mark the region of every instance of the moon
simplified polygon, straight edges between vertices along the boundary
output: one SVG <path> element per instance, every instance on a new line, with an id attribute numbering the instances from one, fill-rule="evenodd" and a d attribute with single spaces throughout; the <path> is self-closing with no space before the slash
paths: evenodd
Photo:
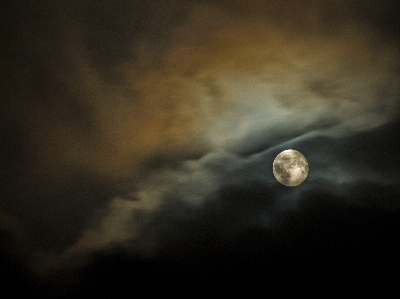
<path id="1" fill-rule="evenodd" d="M 298 151 L 293 149 L 289 149 L 283 151 L 277 155 L 273 163 L 273 173 L 276 179 L 283 185 L 292 187 L 300 185 L 304 181 L 308 175 L 309 169 L 308 162 L 304 155 Z"/>

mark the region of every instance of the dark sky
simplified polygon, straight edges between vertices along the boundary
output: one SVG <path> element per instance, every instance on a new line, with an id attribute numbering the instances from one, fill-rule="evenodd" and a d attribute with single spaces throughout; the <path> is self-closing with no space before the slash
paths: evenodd
<path id="1" fill-rule="evenodd" d="M 180 297 L 192 295 L 261 294 L 344 294 L 345 285 L 359 291 L 387 290 L 389 274 L 400 266 L 400 154 L 400 6 L 396 0 L 328 0 L 294 1 L 228 0 L 206 1 L 163 0 L 134 1 L 77 0 L 71 1 L 23 1 L 5 1 L 0 10 L 1 58 L 0 97 L 0 269 L 7 277 L 1 290 L 3 299 L 20 295 L 26 298 L 72 298 L 102 295 L 117 298 L 123 294 L 139 298 L 170 294 Z M 308 159 L 310 172 L 307 179 L 297 187 L 282 186 L 273 176 L 272 163 L 278 153 L 289 148 L 298 150 Z"/>

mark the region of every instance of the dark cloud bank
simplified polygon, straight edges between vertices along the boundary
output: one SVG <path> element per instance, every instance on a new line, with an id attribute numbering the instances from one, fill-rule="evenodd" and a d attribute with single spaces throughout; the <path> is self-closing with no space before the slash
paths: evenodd
<path id="1" fill-rule="evenodd" d="M 75 298 L 83 296 L 138 297 L 172 294 L 178 297 L 192 295 L 232 295 L 338 294 L 347 295 L 348 287 L 357 294 L 388 290 L 400 264 L 400 190 L 398 170 L 400 166 L 399 67 L 399 7 L 396 1 L 222 1 L 59 1 L 22 1 L 6 4 L 1 11 L 1 46 L 0 195 L 0 268 L 4 275 L 1 291 L 3 298 Z M 292 147 L 306 156 L 311 170 L 304 184 L 293 188 L 282 186 L 273 178 L 272 161 L 279 152 Z"/>

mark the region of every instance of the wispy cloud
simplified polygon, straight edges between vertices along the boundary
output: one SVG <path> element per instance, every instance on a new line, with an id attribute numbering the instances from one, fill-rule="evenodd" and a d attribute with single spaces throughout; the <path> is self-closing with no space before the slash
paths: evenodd
<path id="1" fill-rule="evenodd" d="M 275 198 L 259 209 L 265 217 L 272 208 L 278 210 L 289 194 L 277 195 L 270 163 L 281 147 L 297 146 L 310 160 L 309 182 L 313 184 L 320 179 L 337 186 L 353 178 L 362 178 L 342 162 L 323 164 L 320 156 L 326 153 L 332 160 L 337 156 L 330 142 L 376 128 L 393 120 L 399 108 L 399 47 L 389 33 L 382 33 L 372 24 L 363 22 L 363 13 L 357 19 L 356 1 L 341 8 L 342 1 L 314 1 L 298 10 L 298 2 L 279 2 L 268 4 L 257 1 L 222 1 L 212 4 L 207 1 L 193 2 L 172 1 L 170 6 L 157 1 L 150 7 L 133 1 L 115 9 L 102 2 L 77 2 L 77 9 L 49 16 L 43 26 L 54 30 L 36 32 L 34 41 L 25 32 L 19 35 L 15 46 L 28 40 L 22 53 L 32 55 L 22 63 L 14 56 L 12 78 L 21 77 L 24 88 L 8 79 L 15 86 L 4 91 L 6 95 L 12 94 L 7 120 L 20 124 L 29 153 L 29 165 L 17 169 L 33 186 L 20 194 L 18 202 L 40 202 L 38 213 L 44 227 L 52 226 L 62 237 L 66 228 L 47 216 L 57 207 L 59 215 L 69 215 L 65 222 L 75 225 L 74 236 L 77 240 L 64 247 L 64 256 L 115 246 L 157 247 L 145 233 L 150 232 L 159 238 L 163 230 L 157 231 L 157 221 L 168 227 L 162 218 L 165 211 L 178 202 L 188 209 L 190 217 L 214 200 L 218 203 L 224 190 L 230 194 L 227 186 L 236 186 L 239 193 L 252 188 L 261 189 L 259 194 Z M 26 22 L 42 24 L 40 13 L 36 11 Z M 103 186 L 107 186 L 106 199 L 97 194 Z M 300 187 L 289 196 L 295 197 L 305 190 Z M 90 191 L 82 192 L 84 184 L 91 184 Z M 22 216 L 24 208 L 12 207 Z M 246 221 L 257 212 L 252 210 L 246 216 Z M 19 194 L 17 186 L 8 193 Z M 260 187 L 261 182 L 268 182 L 267 186 Z M 53 33 L 61 38 L 52 40 Z M 169 217 L 181 217 L 174 212 Z"/>

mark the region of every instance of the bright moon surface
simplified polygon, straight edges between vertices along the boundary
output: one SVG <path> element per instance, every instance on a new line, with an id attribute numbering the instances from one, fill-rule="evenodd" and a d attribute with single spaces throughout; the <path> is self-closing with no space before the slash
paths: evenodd
<path id="1" fill-rule="evenodd" d="M 297 186 L 301 184 L 305 180 L 308 175 L 309 169 L 308 162 L 304 155 L 297 151 L 292 149 L 288 149 L 278 154 L 273 163 L 273 172 L 276 179 L 282 184 L 286 186 Z"/>

